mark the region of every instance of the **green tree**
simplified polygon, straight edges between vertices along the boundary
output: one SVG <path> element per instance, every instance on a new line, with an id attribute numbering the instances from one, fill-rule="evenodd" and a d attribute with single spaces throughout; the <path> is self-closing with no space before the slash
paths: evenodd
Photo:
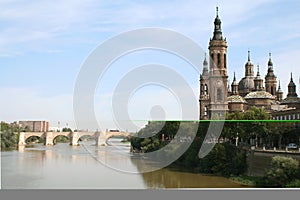
<path id="1" fill-rule="evenodd" d="M 272 165 L 271 169 L 267 172 L 267 176 L 266 177 L 269 185 L 271 186 L 278 187 L 282 187 L 294 180 L 298 172 L 299 162 L 296 160 L 291 158 L 278 156 L 276 156 L 272 158 L 271 166 Z"/>
<path id="2" fill-rule="evenodd" d="M 4 150 L 15 149 L 18 147 L 19 133 L 20 132 L 15 132 L 19 129 L 18 128 L 10 125 L 10 124 L 3 122 L 1 122 L 0 132 L 1 144 L 1 150 Z"/>
<path id="3" fill-rule="evenodd" d="M 64 127 L 62 130 L 62 132 L 72 132 L 72 129 L 70 128 Z"/>

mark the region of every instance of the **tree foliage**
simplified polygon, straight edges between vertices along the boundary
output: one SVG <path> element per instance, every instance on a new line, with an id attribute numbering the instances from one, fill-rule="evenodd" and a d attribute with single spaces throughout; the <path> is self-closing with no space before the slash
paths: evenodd
<path id="1" fill-rule="evenodd" d="M 15 149 L 18 147 L 19 133 L 19 128 L 15 126 L 13 126 L 7 123 L 3 122 L 1 122 L 1 132 L 0 130 L 1 136 L 0 134 L 1 140 L 1 150 L 4 150 Z"/>
<path id="2" fill-rule="evenodd" d="M 299 163 L 297 160 L 287 157 L 276 156 L 272 158 L 272 168 L 267 172 L 267 176 L 266 177 L 269 183 L 269 185 L 276 187 L 283 187 L 294 180 L 298 172 Z"/>

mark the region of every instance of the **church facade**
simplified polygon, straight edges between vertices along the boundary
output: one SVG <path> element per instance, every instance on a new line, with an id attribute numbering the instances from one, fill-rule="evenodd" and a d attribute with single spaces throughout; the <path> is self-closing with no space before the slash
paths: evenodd
<path id="1" fill-rule="evenodd" d="M 250 51 L 248 51 L 248 59 L 245 64 L 245 76 L 238 82 L 234 73 L 232 84 L 228 84 L 227 63 L 227 40 L 222 36 L 221 22 L 217 9 L 217 13 L 214 22 L 214 29 L 213 36 L 210 40 L 208 49 L 209 51 L 209 62 L 207 61 L 206 54 L 203 64 L 203 70 L 200 76 L 200 98 L 199 96 L 200 119 L 213 119 L 217 116 L 225 115 L 226 112 L 234 112 L 236 111 L 243 112 L 247 111 L 250 107 L 254 106 L 265 109 L 269 113 L 277 115 L 288 110 L 295 110 L 295 112 L 299 112 L 300 108 L 300 99 L 297 95 L 296 90 L 296 86 L 293 80 L 292 73 L 290 82 L 288 86 L 288 92 L 287 97 L 283 100 L 283 93 L 279 82 L 277 88 L 277 77 L 275 73 L 271 56 L 271 53 L 269 54 L 268 69 L 264 79 L 260 76 L 259 66 L 257 66 L 257 71 L 255 75 L 254 70 L 254 66 L 251 61 L 250 55 Z"/>

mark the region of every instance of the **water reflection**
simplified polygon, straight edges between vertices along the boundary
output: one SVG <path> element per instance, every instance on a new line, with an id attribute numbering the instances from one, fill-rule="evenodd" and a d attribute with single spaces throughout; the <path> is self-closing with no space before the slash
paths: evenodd
<path id="1" fill-rule="evenodd" d="M 54 146 L 46 146 L 38 144 L 32 147 L 20 149 L 16 151 L 1 152 L 1 162 L 2 166 L 1 173 L 2 176 L 1 185 L 3 189 L 98 189 L 133 189 L 156 188 L 179 188 L 240 187 L 240 185 L 235 184 L 223 177 L 205 176 L 198 174 L 172 171 L 168 169 L 164 169 L 142 174 L 138 173 L 144 167 L 156 165 L 147 161 L 129 153 L 130 145 L 121 143 L 120 140 L 109 140 L 110 144 L 114 146 L 97 147 L 92 143 L 85 143 L 78 146 L 71 146 L 67 144 L 58 144 Z M 118 169 L 123 169 L 123 171 L 136 172 L 138 174 L 126 173 L 122 172 Z"/>
<path id="2" fill-rule="evenodd" d="M 138 175 L 126 174 L 112 169 L 105 166 L 93 158 L 87 150 L 82 145 L 73 147 L 66 144 L 58 144 L 54 146 L 45 146 L 37 144 L 33 147 L 22 149 L 18 151 L 3 152 L 1 155 L 2 163 L 2 189 L 34 189 L 38 188 L 47 189 L 128 189 L 134 189 L 145 188 L 142 178 Z M 110 147 L 96 147 L 91 144 L 90 143 L 89 148 L 94 150 L 100 156 L 104 156 L 107 162 L 119 163 L 121 165 L 129 165 L 128 168 L 132 167 L 135 168 L 130 161 L 130 159 L 124 160 L 124 158 L 120 159 L 118 155 L 110 151 Z M 127 148 L 127 154 L 129 154 L 129 148 Z"/>
<path id="3" fill-rule="evenodd" d="M 146 173 L 144 173 L 143 176 L 144 181 L 148 188 L 237 188 L 244 187 L 240 185 L 235 183 L 224 177 L 211 176 L 207 175 L 196 174 L 192 173 L 184 172 L 173 171 L 169 169 L 162 169 L 157 171 Z"/>

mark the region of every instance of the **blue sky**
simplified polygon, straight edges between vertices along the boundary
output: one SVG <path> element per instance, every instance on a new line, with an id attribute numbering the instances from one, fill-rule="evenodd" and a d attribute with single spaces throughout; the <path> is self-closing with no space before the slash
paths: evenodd
<path id="1" fill-rule="evenodd" d="M 74 85 L 82 64 L 91 52 L 101 43 L 123 32 L 138 28 L 153 27 L 167 28 L 188 36 L 206 50 L 213 31 L 213 23 L 215 16 L 215 6 L 219 6 L 219 14 L 222 21 L 223 36 L 227 37 L 228 47 L 228 73 L 231 81 L 234 70 L 239 80 L 244 74 L 244 65 L 246 61 L 248 48 L 251 52 L 251 59 L 254 65 L 260 64 L 260 73 L 264 76 L 267 69 L 268 53 L 272 51 L 272 58 L 276 75 L 281 82 L 281 86 L 286 95 L 290 72 L 293 72 L 299 95 L 300 33 L 300 15 L 297 10 L 300 6 L 299 0 L 278 1 L 274 0 L 261 0 L 253 1 L 247 0 L 207 1 L 177 0 L 147 1 L 135 0 L 111 1 L 81 0 L 49 1 L 1 0 L 0 5 L 1 9 L 0 16 L 0 90 L 1 94 L 0 115 L 0 120 L 11 121 L 29 119 L 42 119 L 49 120 L 52 126 L 57 126 L 57 121 L 75 128 L 73 113 L 73 95 Z M 115 85 L 120 77 L 134 66 L 152 62 L 166 64 L 172 66 L 188 80 L 198 96 L 198 74 L 187 68 L 186 64 L 173 56 L 160 52 L 153 52 L 149 51 L 136 53 L 123 58 L 116 62 L 95 93 L 95 112 L 98 118 L 110 121 L 111 113 L 109 98 Z M 139 90 L 133 98 L 133 103 L 129 105 L 131 116 L 136 119 L 148 119 L 150 108 L 159 103 L 153 94 L 160 94 L 160 103 L 167 106 L 166 111 L 167 118 L 175 118 L 181 114 L 171 107 L 176 104 L 171 94 L 166 91 L 154 87 Z M 114 129 L 114 124 L 108 122 L 105 127 Z"/>

